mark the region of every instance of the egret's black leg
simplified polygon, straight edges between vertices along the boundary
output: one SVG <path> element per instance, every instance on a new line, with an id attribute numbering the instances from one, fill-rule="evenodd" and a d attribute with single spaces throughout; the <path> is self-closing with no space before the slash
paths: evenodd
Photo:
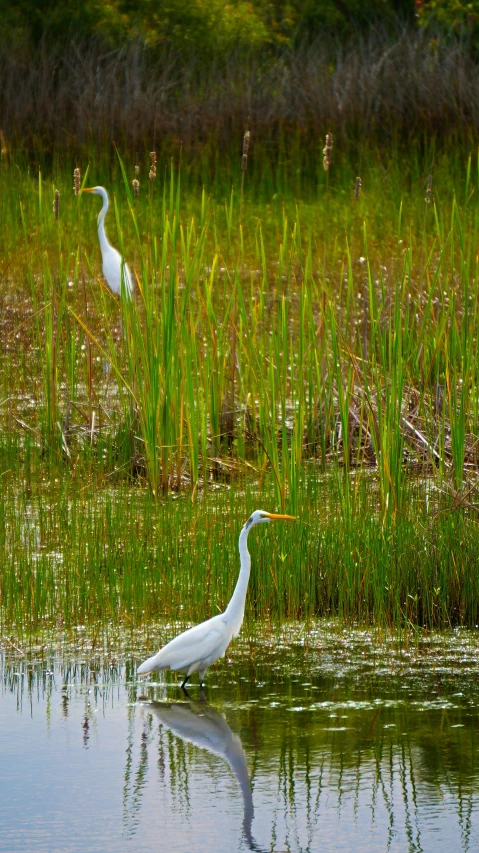
<path id="1" fill-rule="evenodd" d="M 186 685 L 188 681 L 190 676 L 187 675 L 183 681 L 181 685 L 181 689 L 184 690 Z"/>

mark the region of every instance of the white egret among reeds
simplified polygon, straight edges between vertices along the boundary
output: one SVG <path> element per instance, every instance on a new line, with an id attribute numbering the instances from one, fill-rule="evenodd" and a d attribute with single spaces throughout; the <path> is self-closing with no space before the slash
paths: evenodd
<path id="1" fill-rule="evenodd" d="M 245 602 L 251 567 L 251 560 L 247 545 L 248 534 L 254 525 L 280 519 L 294 519 L 294 516 L 269 513 L 258 509 L 250 517 L 243 527 L 239 536 L 240 574 L 233 595 L 224 613 L 219 614 L 202 623 L 183 632 L 162 648 L 159 652 L 142 663 L 138 669 L 138 675 L 144 675 L 156 671 L 171 670 L 187 672 L 180 687 L 184 688 L 191 675 L 198 671 L 201 687 L 206 670 L 210 665 L 223 656 L 231 640 L 239 634 L 244 616 Z"/>
<path id="2" fill-rule="evenodd" d="M 109 208 L 109 199 L 108 194 L 105 188 L 101 186 L 83 189 L 83 191 L 101 196 L 103 202 L 102 207 L 98 215 L 98 235 L 102 257 L 102 268 L 103 274 L 111 291 L 116 295 L 120 295 L 122 291 L 122 281 L 125 295 L 130 300 L 132 292 L 132 282 L 130 270 L 118 251 L 110 244 L 106 235 L 104 222 L 106 214 Z"/>

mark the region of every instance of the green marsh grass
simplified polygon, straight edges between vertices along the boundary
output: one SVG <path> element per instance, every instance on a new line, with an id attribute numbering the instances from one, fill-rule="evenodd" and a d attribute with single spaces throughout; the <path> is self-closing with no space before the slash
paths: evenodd
<path id="1" fill-rule="evenodd" d="M 246 185 L 218 196 L 185 190 L 183 173 L 173 166 L 136 199 L 130 194 L 129 168 L 118 161 L 107 184 L 112 203 L 106 224 L 109 237 L 134 267 L 135 299 L 118 301 L 101 282 L 95 199 L 74 199 L 66 174 L 54 175 L 63 200 L 59 220 L 52 215 L 53 185 L 6 164 L 1 167 L 0 222 L 7 234 L 4 251 L 4 357 L 1 373 L 1 472 L 5 486 L 2 512 L 12 532 L 12 556 L 5 561 L 1 592 L 3 625 L 39 627 L 45 623 L 185 617 L 199 619 L 226 605 L 237 573 L 236 541 L 240 526 L 254 507 L 285 509 L 301 516 L 297 528 L 273 534 L 274 551 L 261 554 L 250 581 L 249 614 L 263 618 L 308 618 L 321 613 L 376 621 L 388 626 L 476 624 L 475 546 L 477 509 L 478 325 L 477 212 L 470 199 L 477 182 L 468 163 L 462 185 L 441 184 L 445 164 L 436 169 L 433 200 L 426 218 L 423 186 L 400 197 L 398 163 L 379 194 L 380 171 L 365 166 L 360 204 L 354 207 L 347 169 L 331 170 L 329 185 L 313 202 L 297 202 L 264 189 L 259 203 Z M 162 532 L 162 545 L 153 543 L 152 521 Z M 182 540 L 194 536 L 190 554 Z"/>
<path id="2" fill-rule="evenodd" d="M 2 634 L 25 639 L 31 634 L 53 629 L 68 631 L 79 625 L 122 625 L 133 628 L 157 620 L 162 623 L 198 621 L 223 610 L 231 596 L 239 568 L 237 542 L 240 529 L 252 508 L 275 506 L 274 483 L 270 480 L 260 492 L 250 484 L 241 491 L 230 488 L 214 489 L 195 503 L 185 497 L 158 501 L 148 489 L 141 491 L 124 488 L 81 491 L 66 478 L 19 491 L 13 477 L 7 478 L 0 505 L 4 559 L 0 592 Z M 477 525 L 463 513 L 444 510 L 444 496 L 432 489 L 430 482 L 409 481 L 406 488 L 409 513 L 386 522 L 371 510 L 378 498 L 378 481 L 373 478 L 350 484 L 352 513 L 344 519 L 343 484 L 328 477 L 306 476 L 298 490 L 297 522 L 266 526 L 249 541 L 253 564 L 246 606 L 247 623 L 258 621 L 276 623 L 292 619 L 311 620 L 319 614 L 376 624 L 394 630 L 419 625 L 428 628 L 478 624 Z"/>

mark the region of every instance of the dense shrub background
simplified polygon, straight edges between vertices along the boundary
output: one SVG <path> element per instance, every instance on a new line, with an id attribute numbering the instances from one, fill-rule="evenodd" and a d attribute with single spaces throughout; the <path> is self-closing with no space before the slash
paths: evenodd
<path id="1" fill-rule="evenodd" d="M 239 46 L 250 49 L 284 46 L 313 41 L 318 37 L 341 40 L 361 37 L 375 27 L 397 27 L 398 22 L 410 26 L 415 24 L 469 33 L 477 27 L 478 3 L 466 3 L 455 0 L 394 0 L 277 0 L 147 0 L 25 0 L 4 0 L 2 5 L 5 24 L 4 37 L 14 38 L 28 33 L 36 44 L 45 36 L 51 44 L 67 37 L 99 35 L 117 44 L 126 38 L 139 37 L 152 47 L 167 43 L 178 49 L 187 49 L 193 46 L 207 53 L 229 50 Z"/>
<path id="2" fill-rule="evenodd" d="M 251 125 L 256 153 L 261 145 L 274 158 L 285 163 L 284 151 L 296 149 L 304 160 L 294 167 L 308 170 L 308 149 L 317 161 L 318 139 L 328 129 L 341 133 L 343 146 L 365 143 L 393 145 L 432 134 L 450 145 L 454 137 L 470 146 L 479 125 L 479 0 L 470 4 L 455 0 L 252 0 L 17 0 L 3 0 L 0 42 L 0 127 L 4 152 L 19 147 L 38 156 L 70 148 L 76 157 L 83 146 L 116 144 L 135 152 L 155 145 L 167 155 L 182 149 L 205 161 L 214 160 L 219 144 L 226 164 L 226 143 L 238 145 L 247 123 Z"/>

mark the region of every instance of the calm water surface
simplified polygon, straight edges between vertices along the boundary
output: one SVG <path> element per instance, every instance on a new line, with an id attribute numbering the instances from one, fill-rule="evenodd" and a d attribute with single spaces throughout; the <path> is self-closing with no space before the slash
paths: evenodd
<path id="1" fill-rule="evenodd" d="M 5 640 L 0 661 L 0 851 L 19 851 L 182 851 L 360 851 L 479 851 L 479 636 L 461 631 L 449 636 L 425 636 L 402 645 L 370 633 L 319 623 L 307 632 L 299 625 L 279 630 L 268 628 L 235 644 L 229 659 L 209 670 L 204 695 L 194 684 L 186 697 L 178 688 L 173 673 L 164 680 L 142 681 L 135 677 L 135 667 L 151 649 L 134 640 L 121 643 L 121 654 L 113 655 L 111 642 L 98 651 L 99 638 L 23 649 Z"/>

